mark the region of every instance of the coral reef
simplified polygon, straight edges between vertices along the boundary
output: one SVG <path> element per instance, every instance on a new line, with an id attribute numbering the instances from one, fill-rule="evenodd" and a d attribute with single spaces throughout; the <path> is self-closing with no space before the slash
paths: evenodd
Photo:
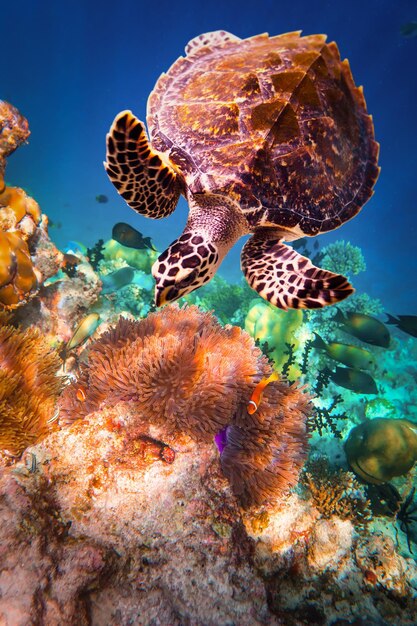
<path id="1" fill-rule="evenodd" d="M 158 252 L 151 249 L 150 248 L 140 249 L 131 248 L 123 245 L 112 239 L 111 239 L 104 243 L 102 250 L 103 257 L 105 261 L 114 260 L 123 260 L 128 265 L 136 269 L 142 270 L 147 273 L 151 273 L 151 268 L 158 256 Z"/>
<path id="2" fill-rule="evenodd" d="M 293 350 L 297 350 L 301 344 L 300 340 L 297 335 L 301 328 L 303 323 L 303 314 L 301 310 L 291 310 L 285 311 L 277 308 L 262 300 L 254 301 L 254 303 L 248 311 L 245 321 L 245 330 L 255 339 L 263 343 L 267 342 L 269 346 L 274 348 L 268 353 L 278 371 L 281 371 L 282 367 L 286 361 L 286 354 L 285 350 L 288 344 L 293 345 Z M 300 374 L 299 368 L 292 365 L 287 373 L 292 380 L 298 378 Z"/>
<path id="3" fill-rule="evenodd" d="M 53 276 L 42 284 L 35 298 L 15 311 L 14 318 L 22 327 L 36 326 L 53 345 L 57 346 L 69 340 L 76 325 L 95 304 L 99 305 L 98 299 L 101 291 L 101 281 L 85 257 L 80 254 L 74 275 L 70 277 L 60 270 Z"/>
<path id="4" fill-rule="evenodd" d="M 76 624 L 80 626 L 91 624 L 170 624 L 238 624 L 242 626 L 278 626 L 278 622 L 269 611 L 263 581 L 252 565 L 253 543 L 245 533 L 236 504 L 220 471 L 217 452 L 213 444 L 197 444 L 185 437 L 176 443 L 175 462 L 167 463 L 137 438 L 126 448 L 123 429 L 108 428 L 121 416 L 113 408 L 91 416 L 51 435 L 32 451 L 38 458 L 37 472 L 28 474 L 6 469 L 0 482 L 0 536 L 2 571 L 0 578 L 0 622 L 8 617 L 9 623 Z M 132 411 L 122 413 L 127 429 L 135 415 Z"/>
<path id="5" fill-rule="evenodd" d="M 26 139 L 29 133 L 27 122 L 14 107 L 0 100 L 0 267 L 0 306 L 13 309 L 24 304 L 35 295 L 39 286 L 49 277 L 56 273 L 62 260 L 62 255 L 51 242 L 47 234 L 47 217 L 42 215 L 38 204 L 21 189 L 4 185 L 5 158 Z"/>
<path id="6" fill-rule="evenodd" d="M 350 623 L 414 626 L 417 607 L 417 564 L 396 554 L 394 541 L 384 532 L 358 534 L 350 519 L 323 518 L 311 499 L 307 500 L 294 493 L 270 508 L 241 512 L 219 467 L 217 451 L 212 443 L 198 443 L 185 436 L 172 441 L 176 460 L 167 463 L 161 455 L 158 440 L 164 429 L 155 428 L 144 442 L 145 427 L 138 428 L 135 405 L 125 404 L 101 410 L 49 435 L 29 451 L 37 458 L 36 471 L 27 471 L 22 462 L 0 471 L 0 538 L 2 569 L 0 580 L 0 619 L 7 623 L 86 624 L 136 624 L 238 624 L 242 626 L 267 626 L 317 624 L 323 626 Z"/>
<path id="7" fill-rule="evenodd" d="M 0 325 L 0 448 L 13 455 L 19 455 L 29 445 L 37 441 L 49 431 L 48 421 L 54 415 L 57 399 L 62 387 L 62 380 L 55 375 L 60 366 L 60 359 L 36 329 L 19 330 L 9 325 Z"/>
<path id="8" fill-rule="evenodd" d="M 341 273 L 349 278 L 366 270 L 366 265 L 364 257 L 360 248 L 351 244 L 349 241 L 339 240 L 322 248 L 321 252 L 323 256 L 321 261 L 322 267 L 335 273 Z"/>
<path id="9" fill-rule="evenodd" d="M 236 284 L 231 284 L 217 273 L 210 282 L 198 289 L 187 295 L 184 299 L 189 303 L 195 304 L 204 310 L 215 311 L 216 315 L 223 324 L 230 323 L 245 328 L 245 320 L 248 310 L 253 303 L 257 301 L 262 301 L 261 298 L 254 298 L 254 292 L 249 286 L 245 278 Z"/>
<path id="10" fill-rule="evenodd" d="M 154 420 L 153 391 L 138 411 L 128 368 L 137 365 L 128 357 L 131 341 L 149 355 L 154 355 L 155 381 L 188 381 L 183 360 L 179 359 L 168 378 L 155 357 L 158 342 L 169 357 L 169 338 L 180 325 L 183 337 L 193 337 L 188 360 L 191 371 L 200 341 L 209 325 L 212 355 L 207 361 L 209 368 L 223 367 L 216 346 L 231 336 L 230 353 L 240 366 L 238 344 L 244 343 L 255 366 L 226 433 L 226 448 L 253 427 L 240 459 L 251 459 L 251 447 L 260 444 L 267 458 L 268 426 L 264 443 L 261 436 L 263 420 L 277 428 L 277 448 L 286 446 L 281 430 L 284 426 L 277 405 L 287 417 L 289 408 L 301 409 L 299 391 L 278 382 L 267 386 L 257 412 L 248 417 L 243 410 L 257 382 L 271 370 L 247 336 L 238 329 L 212 329 L 212 317 L 189 307 L 182 309 L 171 307 L 140 322 L 123 320 L 88 348 L 85 368 L 103 372 L 93 383 L 106 389 L 106 395 L 85 412 L 91 389 L 79 386 L 83 377 L 63 393 L 72 397 L 80 388 L 86 392 L 73 399 L 75 412 L 85 417 L 51 434 L 27 452 L 33 457 L 29 470 L 24 461 L 0 472 L 0 539 L 2 563 L 0 582 L 0 619 L 23 623 L 131 624 L 229 624 L 252 626 L 357 623 L 414 626 L 417 607 L 417 567 L 414 561 L 399 555 L 389 534 L 378 529 L 367 535 L 369 511 L 364 491 L 349 472 L 330 471 L 328 467 L 309 465 L 311 498 L 292 493 L 271 506 L 243 511 L 230 492 L 236 487 L 224 478 L 217 452 L 211 436 L 191 429 L 188 435 L 175 432 L 176 415 L 171 415 L 169 428 L 164 419 Z M 203 402 L 204 388 L 196 375 L 193 391 Z M 113 397 L 107 374 L 113 368 L 117 394 Z M 215 411 L 222 385 L 212 397 Z M 156 408 L 168 412 L 164 397 Z M 141 371 L 133 370 L 139 385 Z M 180 406 L 190 420 L 186 403 Z M 150 372 L 144 367 L 145 381 Z"/>
<path id="11" fill-rule="evenodd" d="M 304 481 L 309 490 L 315 506 L 323 517 L 327 519 L 336 516 L 342 519 L 348 519 L 360 526 L 370 520 L 371 516 L 370 502 L 366 498 L 363 488 L 351 472 L 347 472 L 343 470 L 332 471 L 325 460 L 321 458 L 309 463 L 309 471 L 305 471 Z"/>
<path id="12" fill-rule="evenodd" d="M 15 107 L 0 99 L 0 119 L 1 123 L 0 138 L 0 192 L 2 192 L 4 187 L 4 172 L 6 164 L 5 159 L 27 139 L 30 133 L 27 120 L 19 112 Z"/>
<path id="13" fill-rule="evenodd" d="M 368 420 L 352 429 L 345 443 L 345 448 L 347 460 L 355 473 L 364 481 L 377 484 L 387 482 L 396 476 L 407 474 L 417 461 L 417 425 L 407 420 L 387 418 L 377 418 L 372 420 Z"/>
<path id="14" fill-rule="evenodd" d="M 296 387 L 279 381 L 269 385 L 258 411 L 253 416 L 247 413 L 246 406 L 256 382 L 272 370 L 251 337 L 238 327 L 221 327 L 211 314 L 201 312 L 196 306 L 171 306 L 150 315 L 144 320 L 132 321 L 121 318 L 118 324 L 92 343 L 88 352 L 88 365 L 82 369 L 76 382 L 65 389 L 60 402 L 60 423 L 68 423 L 85 416 L 101 407 L 124 403 L 135 406 L 137 425 L 132 431 L 150 426 L 163 428 L 162 440 L 186 434 L 197 441 L 212 441 L 216 433 L 227 427 L 227 442 L 221 457 L 222 465 L 235 493 L 245 506 L 278 497 L 297 482 L 299 472 L 306 456 L 307 440 L 306 424 L 310 408 L 309 397 Z"/>
<path id="15" fill-rule="evenodd" d="M 151 314 L 145 320 L 136 321 L 120 318 L 117 326 L 106 332 L 92 344 L 88 352 L 88 367 L 81 371 L 76 385 L 68 386 L 62 395 L 60 420 L 65 423 L 78 419 L 99 408 L 103 401 L 112 404 L 121 401 L 134 401 L 139 412 L 145 415 L 154 424 L 166 423 L 173 432 L 181 432 L 209 440 L 222 428 L 227 425 L 240 404 L 245 402 L 250 395 L 256 377 L 261 378 L 268 370 L 267 360 L 260 358 L 260 352 L 250 337 L 237 327 L 222 328 L 211 314 L 201 312 L 194 306 L 180 308 L 173 306 Z M 80 404 L 76 398 L 76 391 L 80 386 L 87 390 L 85 403 Z"/>
<path id="16" fill-rule="evenodd" d="M 38 282 L 30 256 L 27 244 L 19 233 L 9 232 L 0 232 L 0 304 L 11 308 L 19 304 L 24 302 L 28 296 L 38 288 Z"/>

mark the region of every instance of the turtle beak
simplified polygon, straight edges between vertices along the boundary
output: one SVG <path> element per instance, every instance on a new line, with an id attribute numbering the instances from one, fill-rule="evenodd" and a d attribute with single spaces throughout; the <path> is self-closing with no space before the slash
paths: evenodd
<path id="1" fill-rule="evenodd" d="M 178 298 L 177 290 L 171 286 L 162 288 L 162 289 L 155 286 L 155 303 L 157 307 L 161 307 L 169 302 L 171 302 Z"/>

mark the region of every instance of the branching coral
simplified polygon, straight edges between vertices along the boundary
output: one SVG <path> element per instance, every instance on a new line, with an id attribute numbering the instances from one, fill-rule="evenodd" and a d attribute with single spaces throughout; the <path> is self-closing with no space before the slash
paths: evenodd
<path id="1" fill-rule="evenodd" d="M 19 454 L 29 445 L 40 439 L 48 430 L 48 420 L 54 415 L 56 402 L 62 386 L 61 380 L 56 374 L 60 366 L 60 360 L 56 353 L 51 350 L 39 331 L 32 329 L 23 331 L 8 325 L 1 325 L 0 330 L 0 447 L 15 455 Z"/>
<path id="2" fill-rule="evenodd" d="M 325 519 L 336 515 L 342 519 L 349 519 L 361 526 L 371 519 L 370 501 L 365 496 L 364 489 L 351 473 L 343 470 L 331 471 L 325 459 L 320 459 L 310 464 L 310 471 L 306 472 L 304 479 L 315 505 Z"/>
<path id="3" fill-rule="evenodd" d="M 271 372 L 268 362 L 250 336 L 240 328 L 230 326 L 222 327 L 210 313 L 204 313 L 194 306 L 179 307 L 173 304 L 139 321 L 131 321 L 121 318 L 116 327 L 103 334 L 88 350 L 88 365 L 82 371 L 76 383 L 66 388 L 61 399 L 61 423 L 67 423 L 83 417 L 102 406 L 125 402 L 133 404 L 139 422 L 162 427 L 169 436 L 185 433 L 197 441 L 211 441 L 217 432 L 227 428 L 227 441 L 221 457 L 222 467 L 235 493 L 244 505 L 271 500 L 296 483 L 301 466 L 305 459 L 307 442 L 306 422 L 310 399 L 298 389 L 283 382 L 269 384 L 258 411 L 252 416 L 247 413 L 246 406 L 256 383 Z"/>
<path id="4" fill-rule="evenodd" d="M 222 323 L 231 323 L 245 328 L 245 318 L 248 310 L 252 305 L 254 301 L 254 291 L 249 287 L 247 282 L 243 278 L 238 284 L 232 284 L 217 274 L 211 281 L 199 289 L 192 292 L 185 297 L 188 304 L 196 304 L 204 310 L 214 310 L 216 315 Z"/>
<path id="5" fill-rule="evenodd" d="M 366 263 L 360 248 L 342 240 L 330 244 L 322 249 L 323 257 L 321 262 L 323 267 L 333 272 L 342 273 L 347 276 L 350 277 L 366 270 Z"/>

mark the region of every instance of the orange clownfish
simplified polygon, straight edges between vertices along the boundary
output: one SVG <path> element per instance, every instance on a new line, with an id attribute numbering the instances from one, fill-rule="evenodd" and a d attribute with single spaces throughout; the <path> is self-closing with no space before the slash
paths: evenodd
<path id="1" fill-rule="evenodd" d="M 270 376 L 261 380 L 256 386 L 247 405 L 247 412 L 250 414 L 254 414 L 257 410 L 262 399 L 263 393 L 265 389 L 268 384 L 279 379 L 279 375 L 277 372 L 273 372 Z"/>
<path id="2" fill-rule="evenodd" d="M 84 389 L 81 387 L 79 387 L 76 392 L 76 398 L 81 402 L 85 402 L 86 398 L 86 395 Z"/>

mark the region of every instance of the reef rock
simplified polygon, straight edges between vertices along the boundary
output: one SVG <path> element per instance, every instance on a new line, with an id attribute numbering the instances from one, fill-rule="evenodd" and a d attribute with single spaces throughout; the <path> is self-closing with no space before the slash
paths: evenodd
<path id="1" fill-rule="evenodd" d="M 337 517 L 323 518 L 311 498 L 293 493 L 273 506 L 242 511 L 222 473 L 218 450 L 213 442 L 198 443 L 188 436 L 177 434 L 169 438 L 161 426 L 133 427 L 137 422 L 133 407 L 119 402 L 112 407 L 95 412 L 46 437 L 39 445 L 29 448 L 19 463 L 3 469 L 0 484 L 0 623 L 8 626 L 69 624 L 102 626 L 135 624 L 172 626 L 281 625 L 285 626 L 355 624 L 415 625 L 417 568 L 414 562 L 398 555 L 390 538 L 367 533 L 365 528 L 358 534 L 351 522 Z"/>
<path id="2" fill-rule="evenodd" d="M 0 576 L 0 621 L 8 626 L 32 623 L 55 624 L 227 624 L 234 623 L 251 625 L 279 623 L 268 610 L 265 589 L 261 578 L 252 565 L 253 543 L 245 532 L 236 502 L 221 472 L 215 444 L 196 444 L 186 437 L 177 438 L 171 455 L 164 453 L 157 431 L 132 439 L 127 447 L 122 433 L 127 417 L 115 409 L 93 414 L 65 429 L 51 435 L 26 455 L 35 454 L 38 462 L 35 472 L 30 472 L 23 461 L 13 469 L 5 468 L 1 484 L 0 527 L 2 554 L 2 572 Z"/>
<path id="3" fill-rule="evenodd" d="M 58 271 L 62 258 L 62 254 L 49 239 L 47 228 L 47 219 L 34 199 L 28 196 L 23 189 L 5 185 L 4 178 L 7 157 L 23 143 L 29 135 L 28 122 L 14 106 L 0 100 L 0 307 L 14 309 L 29 301 L 36 293 L 44 281 Z"/>

